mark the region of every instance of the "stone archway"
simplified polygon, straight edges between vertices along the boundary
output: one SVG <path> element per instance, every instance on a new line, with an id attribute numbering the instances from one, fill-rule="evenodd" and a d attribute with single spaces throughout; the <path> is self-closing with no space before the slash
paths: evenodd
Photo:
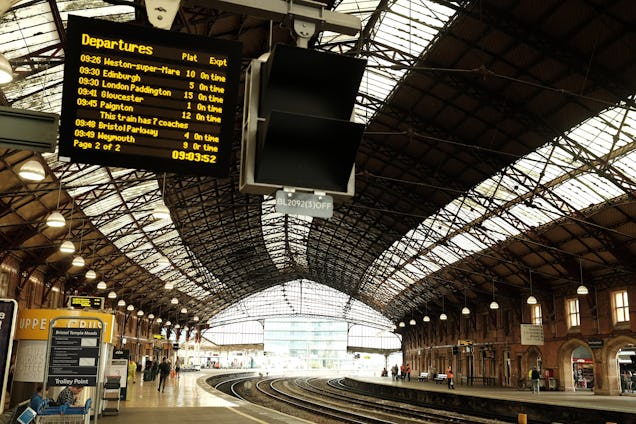
<path id="1" fill-rule="evenodd" d="M 617 360 L 618 351 L 623 347 L 629 345 L 636 345 L 636 338 L 628 336 L 621 336 L 623 335 L 606 340 L 604 348 L 601 351 L 599 360 L 603 367 L 605 383 L 601 391 L 595 391 L 595 394 L 612 395 L 621 395 L 620 380 L 620 373 Z"/>
<path id="2" fill-rule="evenodd" d="M 572 373 L 572 355 L 575 349 L 581 346 L 583 346 L 589 349 L 588 345 L 585 341 L 578 339 L 571 339 L 562 344 L 558 353 L 558 359 L 559 369 L 558 373 L 559 383 L 559 389 L 566 391 L 575 391 L 575 384 Z M 597 383 L 599 380 L 597 373 L 597 368 L 595 362 L 594 371 L 594 379 Z M 594 385 L 594 392 L 596 393 L 597 384 Z M 596 363 L 596 355 L 593 354 Z"/>

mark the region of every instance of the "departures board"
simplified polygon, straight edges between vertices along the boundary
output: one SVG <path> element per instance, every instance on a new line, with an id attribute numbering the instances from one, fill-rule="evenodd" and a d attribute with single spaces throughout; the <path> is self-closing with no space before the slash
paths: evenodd
<path id="1" fill-rule="evenodd" d="M 241 42 L 192 35 L 71 15 L 68 20 L 67 39 L 59 146 L 59 159 L 63 161 L 219 177 L 228 176 L 241 67 Z"/>

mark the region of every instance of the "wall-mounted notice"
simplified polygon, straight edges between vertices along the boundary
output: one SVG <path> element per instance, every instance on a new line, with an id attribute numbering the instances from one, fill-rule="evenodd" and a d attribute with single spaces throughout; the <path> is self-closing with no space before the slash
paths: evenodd
<path id="1" fill-rule="evenodd" d="M 539 325 L 525 324 L 521 324 L 521 345 L 544 345 L 544 335 L 543 326 Z"/>
<path id="2" fill-rule="evenodd" d="M 241 66 L 242 43 L 70 15 L 68 22 L 63 97 L 59 147 L 60 160 L 103 165 L 212 176 L 228 176 Z"/>

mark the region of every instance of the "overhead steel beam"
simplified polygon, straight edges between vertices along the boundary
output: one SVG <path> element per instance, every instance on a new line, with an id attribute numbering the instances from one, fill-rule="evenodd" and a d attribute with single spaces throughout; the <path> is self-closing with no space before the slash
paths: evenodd
<path id="1" fill-rule="evenodd" d="M 354 36 L 361 31 L 361 21 L 357 17 L 325 9 L 325 4 L 308 0 L 297 0 L 293 1 L 287 0 L 184 0 L 183 5 L 196 6 L 222 10 L 240 14 L 244 14 L 280 22 L 285 22 L 297 20 L 315 23 L 317 31 L 331 31 Z"/>

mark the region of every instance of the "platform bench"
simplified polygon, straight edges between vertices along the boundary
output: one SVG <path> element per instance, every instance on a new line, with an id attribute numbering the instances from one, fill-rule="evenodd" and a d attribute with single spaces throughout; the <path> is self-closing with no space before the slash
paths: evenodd
<path id="1" fill-rule="evenodd" d="M 437 374 L 434 378 L 435 383 L 437 384 L 441 384 L 446 381 L 447 377 L 447 375 L 445 374 Z"/>
<path id="2" fill-rule="evenodd" d="M 429 373 L 427 372 L 421 372 L 419 376 L 418 377 L 418 381 L 428 381 L 429 377 Z"/>

